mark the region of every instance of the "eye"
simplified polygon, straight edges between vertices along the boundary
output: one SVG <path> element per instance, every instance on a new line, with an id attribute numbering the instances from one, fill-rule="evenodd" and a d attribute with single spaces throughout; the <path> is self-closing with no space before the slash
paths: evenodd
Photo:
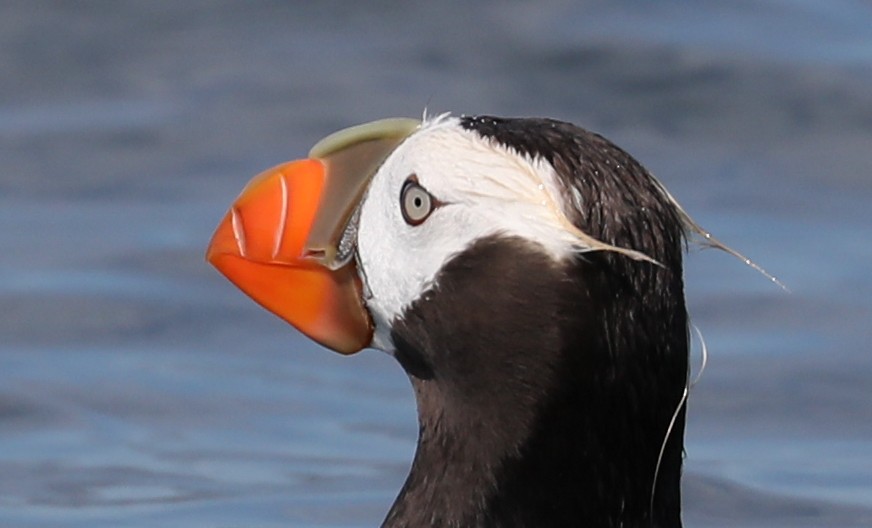
<path id="1" fill-rule="evenodd" d="M 403 217 L 407 224 L 414 226 L 421 225 L 429 216 L 435 207 L 436 201 L 428 191 L 418 183 L 416 176 L 411 176 L 404 183 L 401 191 L 400 204 Z"/>

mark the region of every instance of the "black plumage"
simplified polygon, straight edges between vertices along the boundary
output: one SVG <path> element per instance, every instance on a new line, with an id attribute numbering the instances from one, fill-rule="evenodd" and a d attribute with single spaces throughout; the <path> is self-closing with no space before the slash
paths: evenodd
<path id="1" fill-rule="evenodd" d="M 499 235 L 481 239 L 446 263 L 429 289 L 391 325 L 397 358 L 409 375 L 417 397 L 420 428 L 418 447 L 412 470 L 384 526 L 519 526 L 680 527 L 680 481 L 684 425 L 683 395 L 687 378 L 688 337 L 682 275 L 683 227 L 679 211 L 653 178 L 636 160 L 603 137 L 566 123 L 551 120 L 464 117 L 461 126 L 530 158 L 544 158 L 554 167 L 565 194 L 569 219 L 587 234 L 607 244 L 637 250 L 656 260 L 657 264 L 606 251 L 580 253 L 564 262 L 554 262 L 535 241 Z"/>

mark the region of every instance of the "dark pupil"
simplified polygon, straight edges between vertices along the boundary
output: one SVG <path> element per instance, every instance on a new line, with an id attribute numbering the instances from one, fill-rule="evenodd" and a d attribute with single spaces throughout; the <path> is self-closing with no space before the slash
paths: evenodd
<path id="1" fill-rule="evenodd" d="M 421 207 L 423 204 L 421 197 L 417 196 L 419 197 L 415 197 L 413 203 L 415 207 Z"/>

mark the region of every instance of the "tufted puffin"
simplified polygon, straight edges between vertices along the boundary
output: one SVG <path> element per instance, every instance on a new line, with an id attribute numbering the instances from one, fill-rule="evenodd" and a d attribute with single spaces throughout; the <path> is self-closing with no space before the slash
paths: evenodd
<path id="1" fill-rule="evenodd" d="M 419 434 L 412 468 L 382 526 L 389 527 L 681 527 L 680 486 L 688 377 L 688 321 L 683 290 L 682 257 L 687 233 L 698 229 L 662 185 L 639 162 L 604 137 L 568 123 L 549 119 L 441 115 L 420 120 L 386 119 L 340 131 L 315 144 L 308 158 L 279 165 L 253 178 L 216 229 L 206 257 L 225 276 L 260 304 L 320 344 L 346 355 L 371 347 L 392 354 L 410 378 L 417 402 Z"/>

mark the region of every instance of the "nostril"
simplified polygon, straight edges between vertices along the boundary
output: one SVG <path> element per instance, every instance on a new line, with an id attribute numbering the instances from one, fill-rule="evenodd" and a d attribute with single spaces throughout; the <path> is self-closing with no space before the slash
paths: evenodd
<path id="1" fill-rule="evenodd" d="M 304 258 L 311 259 L 319 261 L 323 261 L 327 258 L 327 254 L 325 250 L 321 249 L 306 249 L 304 252 Z"/>
<path id="2" fill-rule="evenodd" d="M 244 227 L 241 215 L 236 207 L 231 207 L 231 219 L 232 227 L 238 250 L 241 257 L 246 257 L 246 243 Z"/>

